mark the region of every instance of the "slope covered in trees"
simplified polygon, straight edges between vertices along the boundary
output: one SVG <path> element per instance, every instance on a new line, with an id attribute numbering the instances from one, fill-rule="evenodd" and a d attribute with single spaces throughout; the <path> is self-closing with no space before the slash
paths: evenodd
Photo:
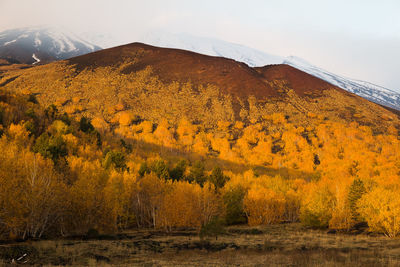
<path id="1" fill-rule="evenodd" d="M 218 121 L 241 121 L 246 124 L 261 121 L 264 116 L 274 113 L 281 113 L 297 126 L 305 126 L 315 118 L 343 122 L 356 121 L 361 124 L 371 126 L 374 131 L 381 132 L 391 125 L 399 127 L 398 117 L 388 110 L 287 65 L 278 65 L 259 68 L 251 68 L 244 64 L 229 59 L 206 56 L 182 50 L 161 48 L 136 43 L 104 50 L 71 59 L 29 69 L 10 71 L 4 74 L 0 81 L 9 90 L 26 93 L 33 93 L 45 107 L 53 103 L 60 109 L 70 114 L 84 115 L 93 119 L 107 129 L 121 125 L 119 118 L 127 113 L 133 116 L 159 123 L 164 119 L 175 124 L 184 117 L 193 122 L 215 129 Z"/>
<path id="2" fill-rule="evenodd" d="M 400 212 L 398 207 L 400 147 L 397 115 L 386 109 L 309 77 L 288 66 L 275 66 L 253 69 L 230 60 L 203 56 L 176 50 L 167 50 L 134 44 L 73 59 L 23 70 L 11 70 L 2 74 L 0 97 L 1 148 L 0 161 L 0 233 L 3 238 L 23 238 L 59 235 L 84 234 L 91 231 L 111 232 L 134 227 L 152 227 L 168 231 L 178 228 L 216 229 L 218 224 L 246 223 L 253 225 L 300 221 L 307 226 L 349 230 L 356 224 L 367 222 L 371 230 L 393 237 L 400 234 Z M 234 74 L 218 72 L 226 65 Z M 182 63 L 188 72 L 176 68 Z M 253 82 L 235 83 L 242 79 Z M 207 74 L 209 64 L 213 74 Z"/>
<path id="3" fill-rule="evenodd" d="M 399 234 L 397 201 L 400 146 L 395 128 L 385 134 L 373 135 L 370 128 L 353 123 L 347 125 L 326 121 L 307 129 L 289 124 L 281 114 L 275 114 L 261 123 L 245 127 L 239 123 L 232 125 L 220 121 L 221 131 L 214 134 L 205 131 L 185 120 L 180 121 L 176 128 L 165 122 L 155 125 L 148 121 L 137 123 L 134 135 L 116 139 L 115 134 L 100 134 L 86 117 L 76 120 L 61 112 L 53 104 L 43 110 L 33 95 L 18 95 L 2 91 L 0 98 L 1 115 L 0 164 L 0 232 L 3 238 L 23 238 L 87 233 L 91 229 L 102 232 L 111 232 L 134 227 L 152 227 L 167 230 L 182 227 L 202 228 L 217 220 L 226 224 L 245 223 L 252 225 L 300 221 L 314 227 L 328 227 L 336 229 L 349 229 L 359 221 L 367 221 L 372 230 L 395 236 Z M 232 169 L 234 161 L 238 167 Z M 230 138 L 236 134 L 236 140 Z"/>

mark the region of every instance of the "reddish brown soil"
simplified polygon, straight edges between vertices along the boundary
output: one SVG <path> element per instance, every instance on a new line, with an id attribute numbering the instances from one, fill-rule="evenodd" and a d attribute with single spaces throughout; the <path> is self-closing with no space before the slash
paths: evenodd
<path id="1" fill-rule="evenodd" d="M 292 89 L 300 95 L 307 93 L 320 92 L 329 88 L 334 88 L 334 86 L 324 81 L 292 67 L 287 65 L 273 65 L 257 68 L 252 68 L 243 63 L 238 62 L 227 58 L 208 56 L 184 50 L 176 49 L 154 47 L 140 43 L 134 43 L 126 45 L 103 50 L 74 58 L 67 61 L 71 64 L 76 65 L 78 71 L 88 68 L 94 68 L 102 66 L 118 66 L 124 62 L 130 61 L 134 63 L 122 70 L 122 73 L 128 73 L 135 72 L 149 66 L 151 66 L 155 74 L 157 74 L 161 80 L 168 82 L 174 81 L 185 82 L 189 81 L 196 85 L 203 85 L 212 84 L 217 86 L 226 92 L 238 97 L 245 98 L 252 95 L 260 99 L 264 99 L 270 97 L 280 97 L 276 88 L 268 83 L 274 80 L 282 80 Z"/>
<path id="2" fill-rule="evenodd" d="M 268 65 L 263 67 L 259 67 L 255 68 L 267 81 L 277 80 L 281 80 L 285 82 L 287 86 L 295 91 L 298 95 L 302 95 L 316 93 L 320 92 L 324 90 L 333 88 L 343 90 L 337 87 L 336 87 L 329 83 L 302 71 L 291 66 L 283 64 L 276 65 Z"/>

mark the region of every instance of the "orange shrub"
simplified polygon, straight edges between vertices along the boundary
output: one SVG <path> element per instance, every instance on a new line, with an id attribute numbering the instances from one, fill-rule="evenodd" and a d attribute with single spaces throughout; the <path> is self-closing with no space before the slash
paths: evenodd
<path id="1" fill-rule="evenodd" d="M 273 191 L 267 188 L 257 185 L 253 185 L 248 191 L 244 199 L 244 210 L 248 218 L 249 225 L 260 225 L 276 223 L 280 222 L 283 218 L 285 210 L 285 202 L 284 198 Z"/>

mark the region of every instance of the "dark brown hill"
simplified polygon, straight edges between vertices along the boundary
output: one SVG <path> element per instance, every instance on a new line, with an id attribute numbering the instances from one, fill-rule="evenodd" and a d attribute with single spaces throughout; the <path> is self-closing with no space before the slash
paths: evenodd
<path id="1" fill-rule="evenodd" d="M 283 81 L 287 86 L 295 91 L 298 95 L 302 95 L 315 93 L 319 93 L 324 90 L 332 89 L 336 89 L 343 92 L 343 90 L 327 82 L 293 67 L 288 65 L 282 64 L 276 65 L 269 65 L 262 67 L 258 67 L 254 69 L 261 74 L 266 81 L 270 81 L 279 80 Z"/>
<path id="2" fill-rule="evenodd" d="M 8 72 L 0 80 L 0 84 L 9 89 L 37 94 L 39 100 L 47 104 L 55 103 L 62 109 L 78 116 L 84 115 L 102 120 L 106 125 L 116 125 L 122 113 L 129 113 L 153 121 L 159 121 L 164 118 L 174 122 L 183 117 L 212 127 L 219 121 L 234 121 L 240 120 L 246 123 L 262 120 L 262 118 L 273 113 L 282 113 L 292 122 L 299 125 L 307 125 L 317 118 L 321 120 L 326 119 L 345 122 L 356 121 L 363 125 L 369 125 L 377 131 L 382 131 L 391 125 L 398 126 L 398 116 L 391 111 L 332 85 L 324 81 L 288 65 L 273 65 L 257 68 L 253 68 L 230 59 L 208 56 L 177 49 L 161 48 L 138 43 L 130 44 L 103 50 L 66 60 L 40 66 L 25 70 L 16 70 Z"/>
<path id="3" fill-rule="evenodd" d="M 245 64 L 226 58 L 208 56 L 188 51 L 176 49 L 162 48 L 152 46 L 140 43 L 134 43 L 114 48 L 106 49 L 89 54 L 73 58 L 68 60 L 69 63 L 76 66 L 78 70 L 109 66 L 118 66 L 127 61 L 134 63 L 122 69 L 120 73 L 127 74 L 139 71 L 151 65 L 154 73 L 164 82 L 170 82 L 174 81 L 185 82 L 191 82 L 195 85 L 203 85 L 212 84 L 217 86 L 226 92 L 242 97 L 253 95 L 260 98 L 279 95 L 273 87 L 263 81 L 263 76 L 254 69 L 249 67 Z"/>
<path id="4" fill-rule="evenodd" d="M 145 68 L 150 65 L 154 72 L 162 81 L 167 82 L 177 81 L 182 82 L 191 82 L 195 85 L 199 85 L 214 84 L 226 92 L 237 96 L 247 98 L 250 94 L 259 99 L 274 96 L 279 96 L 278 88 L 269 82 L 277 80 L 283 82 L 300 95 L 314 92 L 319 93 L 324 90 L 333 88 L 343 90 L 332 85 L 327 82 L 306 73 L 288 65 L 283 64 L 275 65 L 269 65 L 264 67 L 252 68 L 243 63 L 230 59 L 219 57 L 208 56 L 185 50 L 156 47 L 140 43 L 134 43 L 114 48 L 101 50 L 96 52 L 69 59 L 68 62 L 77 67 L 78 71 L 86 68 L 93 69 L 99 67 L 114 66 L 118 66 L 127 61 L 135 62 L 120 71 L 125 74 L 136 72 Z"/>

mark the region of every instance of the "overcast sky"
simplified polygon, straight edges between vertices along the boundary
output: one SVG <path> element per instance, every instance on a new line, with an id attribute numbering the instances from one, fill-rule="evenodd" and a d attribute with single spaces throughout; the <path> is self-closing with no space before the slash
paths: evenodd
<path id="1" fill-rule="evenodd" d="M 47 24 L 67 27 L 76 33 L 93 32 L 117 36 L 121 40 L 132 42 L 147 31 L 159 29 L 175 33 L 185 32 L 194 35 L 216 38 L 252 47 L 270 54 L 285 56 L 294 55 L 305 59 L 313 64 L 338 74 L 353 78 L 365 80 L 400 92 L 400 0 L 237 0 L 110 0 L 0 0 L 0 31 L 12 28 Z"/>

